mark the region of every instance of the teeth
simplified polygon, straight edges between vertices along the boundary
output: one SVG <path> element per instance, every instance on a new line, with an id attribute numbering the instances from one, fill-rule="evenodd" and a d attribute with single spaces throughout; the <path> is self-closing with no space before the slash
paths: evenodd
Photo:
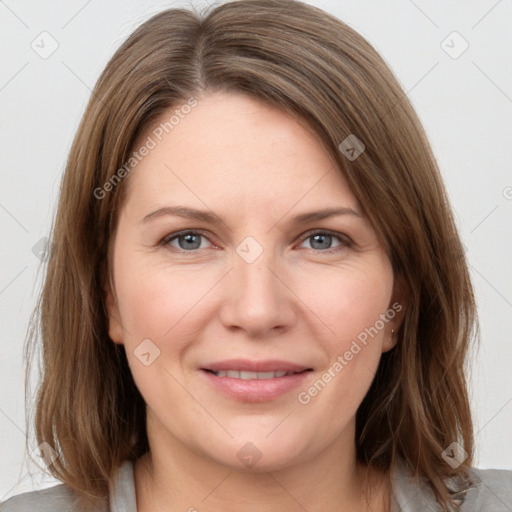
<path id="1" fill-rule="evenodd" d="M 236 378 L 244 380 L 261 380 L 268 379 L 277 378 L 293 374 L 293 372 L 282 371 L 268 372 L 258 372 L 244 371 L 223 370 L 214 372 L 216 376 L 221 377 L 227 377 Z"/>

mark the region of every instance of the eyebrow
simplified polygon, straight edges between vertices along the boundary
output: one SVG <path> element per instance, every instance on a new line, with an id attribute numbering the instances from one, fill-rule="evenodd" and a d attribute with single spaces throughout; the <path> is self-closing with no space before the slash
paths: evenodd
<path id="1" fill-rule="evenodd" d="M 154 219 L 166 216 L 175 216 L 216 224 L 225 223 L 224 219 L 211 211 L 199 210 L 193 208 L 182 206 L 168 206 L 156 210 L 146 215 L 141 222 L 146 223 Z M 359 218 L 363 218 L 362 213 L 357 210 L 347 207 L 338 207 L 334 208 L 326 208 L 321 210 L 303 213 L 293 217 L 290 221 L 291 225 L 296 225 L 309 222 L 322 220 L 330 217 L 342 215 L 351 215 Z"/>

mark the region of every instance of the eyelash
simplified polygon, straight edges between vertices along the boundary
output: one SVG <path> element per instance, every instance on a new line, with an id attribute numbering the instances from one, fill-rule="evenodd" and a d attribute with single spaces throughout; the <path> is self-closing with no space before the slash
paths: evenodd
<path id="1" fill-rule="evenodd" d="M 315 253 L 331 254 L 348 247 L 352 246 L 353 242 L 348 236 L 328 230 L 312 230 L 301 236 L 300 244 L 313 236 L 321 234 L 330 236 L 337 239 L 340 243 L 337 246 L 324 250 L 310 248 L 309 250 Z M 189 253 L 194 254 L 201 249 L 185 250 L 170 246 L 170 242 L 182 236 L 189 235 L 187 234 L 199 235 L 209 240 L 204 231 L 187 229 L 178 232 L 172 233 L 163 238 L 159 244 L 160 245 L 171 248 L 179 253 Z"/>

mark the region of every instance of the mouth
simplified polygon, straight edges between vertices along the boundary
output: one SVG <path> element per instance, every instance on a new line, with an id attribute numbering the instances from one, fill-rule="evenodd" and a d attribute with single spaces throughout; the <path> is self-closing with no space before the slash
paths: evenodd
<path id="1" fill-rule="evenodd" d="M 207 364 L 201 369 L 215 373 L 222 372 L 235 372 L 245 374 L 256 374 L 261 375 L 273 373 L 279 373 L 289 374 L 299 373 L 308 370 L 312 370 L 309 366 L 282 360 L 264 360 L 234 359 L 214 362 Z M 273 378 L 273 376 L 264 376 L 261 378 Z M 248 378 L 258 378 L 252 376 Z"/>
<path id="2" fill-rule="evenodd" d="M 224 370 L 214 371 L 205 369 L 205 371 L 212 373 L 218 377 L 226 377 L 244 380 L 265 380 L 284 377 L 297 374 L 302 372 L 275 371 L 265 372 L 242 371 L 230 370 Z M 310 371 L 310 369 L 305 369 L 304 371 Z"/>
<path id="3" fill-rule="evenodd" d="M 288 393 L 302 384 L 313 369 L 305 366 L 283 361 L 265 361 L 232 360 L 210 364 L 200 369 L 214 390 L 224 395 L 242 402 L 264 402 L 274 400 Z"/>

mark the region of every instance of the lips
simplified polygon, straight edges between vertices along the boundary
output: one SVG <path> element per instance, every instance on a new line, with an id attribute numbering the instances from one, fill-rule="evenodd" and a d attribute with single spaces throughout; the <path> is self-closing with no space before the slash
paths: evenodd
<path id="1" fill-rule="evenodd" d="M 214 389 L 224 395 L 242 402 L 262 402 L 271 401 L 284 395 L 303 384 L 309 373 L 312 369 L 302 365 L 290 362 L 273 360 L 259 361 L 242 360 L 238 359 L 211 363 L 200 369 L 207 380 Z"/>
<path id="2" fill-rule="evenodd" d="M 255 361 L 244 359 L 232 359 L 223 361 L 211 363 L 203 367 L 204 370 L 207 370 L 215 373 L 221 371 L 250 372 L 264 373 L 269 372 L 299 373 L 311 369 L 310 367 L 286 361 L 278 360 L 269 360 Z"/>
<path id="3" fill-rule="evenodd" d="M 289 375 L 293 375 L 294 372 L 279 371 L 261 372 L 244 371 L 228 370 L 218 370 L 220 371 L 213 372 L 216 376 L 221 377 L 227 377 L 240 379 L 245 380 L 263 380 L 282 377 Z"/>

